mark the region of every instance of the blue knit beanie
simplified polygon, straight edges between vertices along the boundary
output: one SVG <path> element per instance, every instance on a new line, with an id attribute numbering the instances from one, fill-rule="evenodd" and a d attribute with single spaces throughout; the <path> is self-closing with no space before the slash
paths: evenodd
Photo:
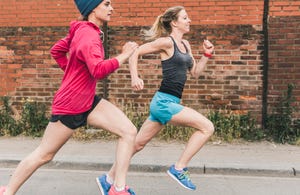
<path id="1" fill-rule="evenodd" d="M 88 16 L 100 3 L 104 0 L 75 0 L 76 5 L 78 9 L 83 16 Z"/>

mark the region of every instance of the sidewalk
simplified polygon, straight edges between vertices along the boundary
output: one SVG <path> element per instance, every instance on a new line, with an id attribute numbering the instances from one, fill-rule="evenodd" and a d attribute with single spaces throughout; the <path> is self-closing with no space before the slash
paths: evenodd
<path id="1" fill-rule="evenodd" d="M 257 142 L 259 143 L 227 144 L 220 144 L 208 143 L 203 148 L 192 160 L 189 165 L 190 171 L 193 174 L 197 173 L 202 174 L 221 174 L 244 175 L 278 176 L 283 177 L 300 177 L 300 147 L 296 146 L 275 144 L 267 142 Z M 114 154 L 116 141 L 106 141 L 100 140 L 84 142 L 71 139 L 58 153 L 52 162 L 43 167 L 43 168 L 98 170 L 105 171 L 109 169 L 114 159 Z M 154 140 L 147 145 L 144 150 L 135 155 L 131 162 L 130 171 L 149 172 L 163 172 L 178 159 L 184 147 L 184 143 L 172 142 L 162 142 Z M 20 137 L 0 137 L 0 167 L 15 167 L 19 161 L 36 148 L 41 140 L 40 138 Z"/>

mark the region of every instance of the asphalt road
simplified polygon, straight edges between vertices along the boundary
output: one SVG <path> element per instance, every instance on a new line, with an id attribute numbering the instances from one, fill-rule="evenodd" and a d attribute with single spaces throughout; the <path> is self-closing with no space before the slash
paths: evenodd
<path id="1" fill-rule="evenodd" d="M 192 174 L 191 176 L 198 189 L 195 191 L 191 191 L 184 189 L 168 177 L 166 173 L 133 173 L 131 172 L 128 177 L 128 183 L 135 191 L 137 195 L 300 195 L 300 178 L 292 177 L 264 177 L 250 176 L 212 175 L 208 174 L 204 175 Z M 43 168 L 38 170 L 23 186 L 17 195 L 99 195 L 100 193 L 95 182 L 95 177 L 103 172 L 80 170 L 47 169 Z M 7 182 L 13 169 L 9 168 L 0 168 L 0 184 L 2 185 Z"/>

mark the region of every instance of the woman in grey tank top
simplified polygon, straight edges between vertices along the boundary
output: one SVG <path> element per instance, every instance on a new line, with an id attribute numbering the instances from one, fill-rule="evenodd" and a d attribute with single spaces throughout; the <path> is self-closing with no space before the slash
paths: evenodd
<path id="1" fill-rule="evenodd" d="M 191 47 L 188 41 L 183 39 L 183 35 L 190 31 L 190 20 L 183 6 L 176 6 L 167 9 L 163 15 L 158 16 L 155 22 L 150 30 L 145 32 L 146 37 L 151 41 L 140 46 L 129 60 L 129 65 L 132 81 L 132 86 L 134 90 L 142 90 L 144 86 L 143 80 L 138 76 L 137 65 L 139 56 L 152 53 L 159 53 L 162 61 L 163 77 L 160 88 L 155 94 L 150 105 L 150 117 L 145 121 L 137 135 L 135 143 L 135 153 L 143 149 L 146 144 L 163 128 L 166 123 L 187 126 L 195 128 L 195 131 L 190 138 L 178 161 L 171 165 L 167 173 L 183 187 L 190 190 L 195 190 L 196 186 L 192 182 L 189 176 L 187 167 L 189 162 L 192 158 L 202 147 L 212 135 L 214 131 L 214 124 L 204 116 L 193 109 L 184 106 L 180 104 L 183 88 L 187 78 L 186 74 L 189 71 L 193 77 L 198 78 L 200 74 L 204 69 L 208 60 L 212 55 L 214 48 L 213 44 L 209 40 L 204 40 L 203 45 L 204 54 L 200 60 L 196 62 L 192 54 Z M 107 175 L 110 179 L 114 179 L 114 164 Z M 166 34 L 166 36 L 161 35 Z"/>

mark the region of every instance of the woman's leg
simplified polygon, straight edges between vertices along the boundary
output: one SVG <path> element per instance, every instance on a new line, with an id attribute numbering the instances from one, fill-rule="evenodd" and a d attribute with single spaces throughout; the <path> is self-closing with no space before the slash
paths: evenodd
<path id="1" fill-rule="evenodd" d="M 133 150 L 135 138 L 137 132 L 136 128 L 132 123 L 121 110 L 111 103 L 104 99 L 101 100 L 91 113 L 89 114 L 88 119 L 88 124 L 98 128 L 102 128 L 111 132 L 119 136 L 120 136 L 117 144 L 116 155 L 116 162 L 115 170 L 116 174 L 114 184 L 115 187 L 119 188 L 123 188 L 126 183 L 126 177 L 130 162 Z"/>
<path id="2" fill-rule="evenodd" d="M 54 123 L 50 122 L 47 127 L 43 136 L 41 143 L 35 150 L 19 163 L 12 176 L 10 179 L 5 195 L 14 195 L 25 181 L 41 166 L 52 160 L 55 155 L 60 148 L 64 145 L 71 136 L 74 131 L 65 126 L 59 121 Z"/>
<path id="3" fill-rule="evenodd" d="M 202 147 L 208 140 L 212 135 L 214 131 L 214 127 L 213 123 L 204 116 L 196 111 L 190 108 L 186 107 L 184 107 L 184 109 L 172 117 L 170 123 L 174 125 L 187 126 L 197 129 L 197 131 L 193 133 L 189 140 L 184 150 L 179 159 L 175 165 L 175 168 L 180 169 L 181 169 L 188 166 L 187 165 L 192 158 Z"/>
<path id="4" fill-rule="evenodd" d="M 154 136 L 165 126 L 158 122 L 154 122 L 148 119 L 143 123 L 143 124 L 141 128 L 136 137 L 135 146 L 135 153 L 139 152 L 140 151 L 145 147 L 147 143 L 149 143 Z"/>
<path id="5" fill-rule="evenodd" d="M 134 145 L 134 150 L 132 156 L 136 153 L 143 149 L 148 142 L 162 129 L 163 125 L 161 123 L 150 121 L 152 120 L 147 119 L 143 124 L 141 128 L 136 137 Z M 115 178 L 115 167 L 116 169 L 115 164 L 116 166 L 115 162 L 108 173 L 108 176 L 113 179 Z"/>

